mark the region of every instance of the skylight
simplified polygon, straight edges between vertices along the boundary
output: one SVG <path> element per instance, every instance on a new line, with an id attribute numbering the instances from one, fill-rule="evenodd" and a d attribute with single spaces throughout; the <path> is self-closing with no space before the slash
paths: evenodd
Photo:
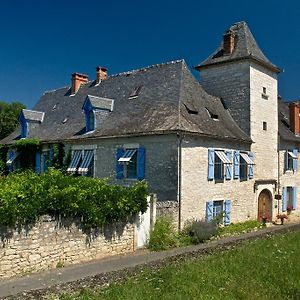
<path id="1" fill-rule="evenodd" d="M 197 112 L 194 108 L 194 110 L 189 108 L 185 103 L 183 103 L 186 109 L 189 114 L 193 114 L 197 115 L 198 114 L 198 110 Z"/>
<path id="2" fill-rule="evenodd" d="M 140 92 L 142 88 L 142 86 L 138 86 L 134 88 L 129 96 L 129 99 L 133 99 L 139 96 Z"/>

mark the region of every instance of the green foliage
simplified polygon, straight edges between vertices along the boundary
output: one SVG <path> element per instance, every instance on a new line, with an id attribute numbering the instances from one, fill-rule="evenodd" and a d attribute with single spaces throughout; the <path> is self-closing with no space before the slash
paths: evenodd
<path id="1" fill-rule="evenodd" d="M 196 259 L 193 253 L 191 261 L 180 259 L 158 270 L 156 266 L 153 270 L 144 269 L 135 276 L 120 282 L 114 282 L 104 288 L 102 287 L 95 290 L 86 290 L 70 295 L 63 295 L 60 299 L 94 300 L 127 299 L 210 299 L 243 299 L 247 300 L 258 299 L 292 299 L 300 299 L 300 270 L 299 266 L 300 246 L 300 231 L 273 236 L 263 239 L 245 242 L 227 251 L 216 252 L 211 255 L 200 256 Z"/>
<path id="2" fill-rule="evenodd" d="M 7 136 L 11 133 L 18 127 L 19 123 L 18 118 L 21 111 L 21 110 L 26 107 L 22 104 L 18 102 L 14 102 L 10 103 L 2 102 L 0 100 L 0 140 Z"/>
<path id="3" fill-rule="evenodd" d="M 65 155 L 64 146 L 62 143 L 52 144 L 53 153 L 53 157 L 51 162 L 50 163 L 51 166 L 55 168 L 61 169 L 62 168 L 66 165 L 69 165 L 70 161 L 64 163 L 64 157 Z"/>
<path id="4" fill-rule="evenodd" d="M 139 212 L 145 212 L 147 208 L 147 198 L 148 190 L 145 182 L 138 182 L 131 187 L 114 186 L 110 185 L 104 180 L 96 179 L 85 177 L 76 177 L 65 175 L 60 171 L 50 168 L 46 173 L 39 175 L 31 171 L 10 174 L 4 179 L 0 181 L 0 225 L 11 226 L 33 223 L 42 215 L 48 214 L 52 216 L 58 216 L 74 218 L 79 218 L 84 228 L 88 229 L 101 226 L 113 222 L 124 221 L 133 216 Z"/>
<path id="5" fill-rule="evenodd" d="M 204 241 L 209 239 L 216 234 L 218 230 L 218 226 L 216 222 L 214 220 L 210 222 L 199 220 L 192 220 L 186 222 L 184 230 L 185 234 L 191 237 L 191 240 L 193 244 L 198 244 L 204 242 Z"/>
<path id="6" fill-rule="evenodd" d="M 261 229 L 262 228 L 262 224 L 259 222 L 255 220 L 251 220 L 247 221 L 238 223 L 233 223 L 228 226 L 218 228 L 218 235 L 221 236 L 228 236 L 243 233 L 249 232 L 257 229 Z"/>
<path id="7" fill-rule="evenodd" d="M 14 143 L 12 147 L 18 151 L 31 150 L 35 150 L 39 149 L 40 145 L 40 141 L 37 139 L 33 139 L 25 138 L 27 139 L 22 139 L 18 140 Z"/>
<path id="8" fill-rule="evenodd" d="M 154 251 L 165 250 L 176 246 L 176 235 L 173 224 L 172 223 L 172 219 L 169 217 L 163 217 L 158 219 L 157 219 L 153 230 L 150 234 L 149 243 L 148 247 L 149 249 Z"/>

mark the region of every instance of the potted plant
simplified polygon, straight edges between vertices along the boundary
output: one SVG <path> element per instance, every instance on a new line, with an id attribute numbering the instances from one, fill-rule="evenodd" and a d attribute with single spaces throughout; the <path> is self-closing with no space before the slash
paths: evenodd
<path id="1" fill-rule="evenodd" d="M 292 205 L 288 205 L 287 208 L 287 213 L 290 214 L 293 208 Z"/>
<path id="2" fill-rule="evenodd" d="M 281 225 L 283 225 L 284 221 L 284 219 L 287 219 L 289 217 L 285 214 L 279 214 L 276 216 L 278 217 L 276 218 L 281 220 Z"/>

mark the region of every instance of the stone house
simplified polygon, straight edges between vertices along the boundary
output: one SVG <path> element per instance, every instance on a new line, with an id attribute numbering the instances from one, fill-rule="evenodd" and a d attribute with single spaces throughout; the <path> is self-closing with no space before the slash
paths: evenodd
<path id="1" fill-rule="evenodd" d="M 288 210 L 297 215 L 299 195 L 297 188 L 300 183 L 297 167 L 300 137 L 299 106 L 297 101 L 289 105 L 278 99 L 277 78 L 280 69 L 270 62 L 260 49 L 245 22 L 240 22 L 233 25 L 225 32 L 220 47 L 204 61 L 194 68 L 200 72 L 200 81 L 195 79 L 184 60 L 174 61 L 109 76 L 106 68 L 96 67 L 96 80 L 89 80 L 85 74 L 73 73 L 71 85 L 53 91 L 45 92 L 33 110 L 23 110 L 20 117 L 20 128 L 0 142 L 10 146 L 18 139 L 37 138 L 41 141 L 42 149 L 36 153 L 35 165 L 37 172 L 47 171 L 54 143 L 63 143 L 66 150 L 70 149 L 72 158 L 67 170 L 71 173 L 109 179 L 114 183 L 127 185 L 138 180 L 146 180 L 152 193 L 156 193 L 158 214 L 171 213 L 181 229 L 190 218 L 211 220 L 221 214 L 224 225 L 234 222 L 265 218 L 270 221 L 275 220 L 277 214 Z M 18 168 L 19 153 L 10 150 L 7 162 L 11 170 Z"/>

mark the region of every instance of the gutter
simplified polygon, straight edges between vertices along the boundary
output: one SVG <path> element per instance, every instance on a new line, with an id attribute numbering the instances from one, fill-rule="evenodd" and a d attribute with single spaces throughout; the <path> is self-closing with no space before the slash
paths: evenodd
<path id="1" fill-rule="evenodd" d="M 182 141 L 183 137 L 181 133 L 179 132 L 177 132 L 177 136 L 178 154 L 178 184 L 177 191 L 178 209 L 178 231 L 182 230 L 181 229 L 181 198 L 182 186 L 181 182 L 182 176 Z"/>

